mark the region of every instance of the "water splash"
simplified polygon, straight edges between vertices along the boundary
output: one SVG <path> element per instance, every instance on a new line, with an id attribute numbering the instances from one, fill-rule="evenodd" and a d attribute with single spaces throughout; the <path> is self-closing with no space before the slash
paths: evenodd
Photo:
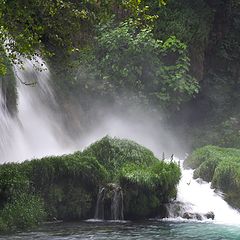
<path id="1" fill-rule="evenodd" d="M 236 210 L 230 207 L 224 199 L 222 194 L 217 192 L 211 188 L 211 183 L 204 182 L 200 179 L 193 179 L 193 170 L 187 170 L 182 168 L 182 177 L 179 184 L 178 188 L 177 201 L 184 205 L 182 209 L 186 212 L 194 213 L 198 213 L 203 216 L 207 213 L 212 211 L 215 215 L 214 222 L 224 224 L 240 224 L 240 213 Z"/>

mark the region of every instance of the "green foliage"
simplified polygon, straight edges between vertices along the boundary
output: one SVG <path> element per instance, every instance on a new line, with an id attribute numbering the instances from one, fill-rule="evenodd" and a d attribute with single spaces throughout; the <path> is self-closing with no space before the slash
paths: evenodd
<path id="1" fill-rule="evenodd" d="M 8 201 L 13 199 L 19 194 L 27 191 L 30 185 L 29 179 L 27 177 L 22 171 L 19 166 L 20 165 L 14 164 L 2 164 L 0 168 L 0 206 L 2 206 Z"/>
<path id="2" fill-rule="evenodd" d="M 73 154 L 56 157 L 48 157 L 38 160 L 26 161 L 20 164 L 14 163 L 0 165 L 0 207 L 2 210 L 0 217 L 4 223 L 2 229 L 6 224 L 6 230 L 12 230 L 20 228 L 30 227 L 42 219 L 41 213 L 43 209 L 47 214 L 47 218 L 51 220 L 54 218 L 68 220 L 73 220 L 90 218 L 93 214 L 96 201 L 96 197 L 99 186 L 105 183 L 108 176 L 106 169 L 93 157 L 83 156 L 79 151 Z M 39 212 L 31 210 L 37 207 L 39 195 L 44 202 L 44 209 L 39 205 Z M 24 203 L 29 196 L 29 205 Z"/>
<path id="3" fill-rule="evenodd" d="M 191 156 L 187 158 L 184 164 L 189 167 L 196 168 L 194 175 L 195 179 L 199 177 L 209 182 L 212 182 L 212 187 L 219 189 L 225 193 L 225 197 L 228 202 L 235 207 L 239 208 L 240 206 L 239 198 L 240 186 L 240 150 L 232 148 L 223 148 L 212 146 L 205 146 L 207 147 L 200 148 L 193 152 Z"/>
<path id="4" fill-rule="evenodd" d="M 96 158 L 110 173 L 110 177 L 108 181 L 118 183 L 124 191 L 124 213 L 127 218 L 132 219 L 144 218 L 157 215 L 158 214 L 163 203 L 167 202 L 176 197 L 176 186 L 179 181 L 181 173 L 179 167 L 174 163 L 166 163 L 157 159 L 152 152 L 140 145 L 132 141 L 125 139 L 109 138 L 111 137 L 106 136 L 83 151 L 83 155 L 92 156 Z"/>
<path id="5" fill-rule="evenodd" d="M 150 150 L 130 140 L 124 139 L 111 138 L 107 136 L 93 144 L 82 152 L 76 152 L 72 154 L 54 157 L 52 156 L 19 163 L 11 163 L 0 165 L 0 231 L 22 229 L 34 226 L 46 217 L 49 221 L 54 218 L 66 220 L 76 220 L 85 219 L 93 217 L 97 199 L 99 188 L 106 187 L 112 195 L 111 186 L 117 186 L 124 191 L 124 213 L 129 218 L 144 218 L 150 216 L 156 216 L 156 213 L 164 203 L 176 197 L 176 186 L 180 178 L 180 169 L 176 164 L 161 162 L 156 158 Z"/>
<path id="6" fill-rule="evenodd" d="M 57 157 L 49 157 L 38 160 L 31 160 L 33 161 L 22 163 L 30 169 L 29 175 L 34 191 L 41 195 L 44 199 L 49 219 L 55 217 L 58 219 L 73 220 L 91 217 L 92 212 L 95 205 L 95 199 L 99 186 L 105 182 L 108 176 L 108 173 L 104 167 L 93 157 L 84 156 L 79 152 L 69 155 L 65 155 Z"/>
<path id="7" fill-rule="evenodd" d="M 8 52 L 9 58 L 12 63 L 21 62 L 20 55 L 31 59 L 40 54 L 49 56 L 52 49 L 57 46 L 67 52 L 71 52 L 79 43 L 79 37 L 82 41 L 85 37 L 86 33 L 91 32 L 92 23 L 98 13 L 97 7 L 98 3 L 94 0 L 75 2 L 77 1 L 65 0 L 47 1 L 35 0 L 28 2 L 21 0 L 15 1 L 0 1 L 0 22 L 1 26 L 0 37 L 0 46 L 4 46 L 6 52 Z M 3 75 L 6 71 L 6 65 L 0 60 L 0 74 Z M 82 35 L 77 37 L 75 34 L 78 30 Z M 5 53 L 1 50 L 1 55 Z"/>
<path id="8" fill-rule="evenodd" d="M 175 199 L 177 191 L 176 186 L 180 179 L 181 174 L 178 166 L 174 163 L 166 163 L 162 161 L 159 161 L 151 165 L 145 166 L 139 166 L 135 164 L 125 164 L 121 170 L 119 176 L 119 180 L 120 184 L 124 190 L 125 214 L 130 218 L 143 218 L 147 217 L 156 216 L 156 214 L 160 214 L 162 204 L 168 202 L 172 199 Z"/>
<path id="9" fill-rule="evenodd" d="M 119 171 L 124 164 L 128 163 L 132 163 L 138 166 L 147 166 L 157 162 L 158 160 L 151 151 L 133 141 L 125 139 L 111 138 L 106 136 L 89 147 L 83 151 L 83 155 L 95 157 L 99 162 L 101 164 L 108 170 L 111 175 L 116 175 L 116 171 Z"/>
<path id="10" fill-rule="evenodd" d="M 181 176 L 180 170 L 177 166 L 176 164 L 172 163 L 169 164 L 162 161 L 159 161 L 149 166 L 140 166 L 133 164 L 126 164 L 122 169 L 120 174 L 119 181 L 123 184 L 133 184 L 137 185 L 142 188 L 145 188 L 150 189 L 156 191 L 167 192 L 172 189 L 171 188 L 175 187 L 178 182 L 180 179 L 180 174 Z"/>
<path id="11" fill-rule="evenodd" d="M 27 228 L 36 226 L 37 224 L 45 219 L 46 215 L 44 208 L 44 205 L 42 199 L 41 199 L 37 196 L 30 195 L 25 193 L 21 193 L 13 200 L 7 203 L 4 207 L 0 212 L 0 231 L 10 231 L 18 229 L 25 229 Z"/>
<path id="12" fill-rule="evenodd" d="M 153 104 L 159 108 L 165 108 L 171 106 L 174 108 L 178 108 L 181 102 L 198 92 L 198 85 L 195 79 L 190 76 L 189 71 L 189 63 L 188 52 L 185 44 L 184 44 L 174 37 L 170 37 L 166 41 L 156 40 L 153 35 L 151 27 L 139 28 L 135 21 L 131 19 L 120 23 L 118 27 L 113 28 L 106 25 L 100 26 L 99 33 L 96 39 L 96 43 L 92 52 L 87 60 L 80 60 L 85 65 L 91 77 L 93 73 L 98 81 L 94 87 L 101 90 L 101 94 L 110 94 L 119 98 L 131 99 L 135 98 L 144 103 L 148 102 Z M 92 87 L 86 82 L 85 87 Z"/>
<path id="13" fill-rule="evenodd" d="M 176 37 L 185 43 L 191 45 L 199 43 L 202 48 L 202 44 L 207 41 L 211 29 L 211 25 L 213 18 L 211 10 L 204 0 L 196 1 L 186 0 L 173 1 L 175 0 L 169 0 L 166 6 L 158 9 L 157 13 L 160 15 L 155 25 L 155 30 L 157 35 L 166 38 L 170 35 L 176 35 Z"/>

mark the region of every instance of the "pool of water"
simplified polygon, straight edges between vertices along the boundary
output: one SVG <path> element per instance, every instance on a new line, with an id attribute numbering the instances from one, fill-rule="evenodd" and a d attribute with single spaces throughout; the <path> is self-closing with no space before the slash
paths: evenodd
<path id="1" fill-rule="evenodd" d="M 23 232 L 16 233 L 12 235 L 8 235 L 0 236 L 0 240 L 31 240 L 35 239 L 44 240 L 72 240 L 83 239 L 88 240 L 92 239 L 105 240 L 103 239 L 116 240 L 120 239 L 123 240 L 159 239 L 164 240 L 186 240 L 190 239 L 199 240 L 240 240 L 240 226 L 220 225 L 220 224 L 197 222 L 187 222 L 163 221 L 151 220 L 153 221 L 137 222 L 91 222 L 69 223 L 47 224 L 38 228 L 33 231 Z"/>

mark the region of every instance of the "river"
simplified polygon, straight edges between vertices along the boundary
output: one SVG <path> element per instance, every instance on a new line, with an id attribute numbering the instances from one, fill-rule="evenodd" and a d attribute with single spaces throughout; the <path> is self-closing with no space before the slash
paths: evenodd
<path id="1" fill-rule="evenodd" d="M 195 240 L 240 240 L 240 226 L 220 225 L 220 224 L 201 222 L 195 222 L 163 221 L 151 220 L 143 222 L 125 222 L 121 223 L 107 222 L 88 222 L 51 224 L 47 224 L 33 231 L 26 232 L 22 232 L 12 235 L 8 235 L 0 236 L 0 240 L 31 240 L 35 239 L 44 240 L 72 240 L 83 239 L 88 240 L 92 239 L 101 240 L 105 239 L 114 240 L 120 239 L 123 240 L 138 240 L 145 239 L 152 240 L 150 239 L 173 240 L 186 240 L 190 239 Z"/>

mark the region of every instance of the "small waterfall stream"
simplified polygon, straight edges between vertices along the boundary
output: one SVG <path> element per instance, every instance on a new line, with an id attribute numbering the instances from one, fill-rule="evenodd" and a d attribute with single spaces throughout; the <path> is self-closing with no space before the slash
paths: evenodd
<path id="1" fill-rule="evenodd" d="M 114 194 L 112 199 L 111 210 L 111 219 L 114 220 L 124 220 L 123 209 L 123 193 L 121 188 L 119 187 L 118 187 L 114 189 Z"/>
<path id="2" fill-rule="evenodd" d="M 104 204 L 105 192 L 105 188 L 103 187 L 99 189 L 99 191 L 97 199 L 96 207 L 95 212 L 94 219 L 99 219 L 103 220 L 104 218 Z"/>
<path id="3" fill-rule="evenodd" d="M 103 187 L 99 189 L 96 205 L 94 219 L 101 220 L 124 220 L 124 215 L 123 210 L 124 212 L 123 197 L 123 192 L 120 186 L 118 186 L 115 184 L 110 184 L 106 187 Z"/>

